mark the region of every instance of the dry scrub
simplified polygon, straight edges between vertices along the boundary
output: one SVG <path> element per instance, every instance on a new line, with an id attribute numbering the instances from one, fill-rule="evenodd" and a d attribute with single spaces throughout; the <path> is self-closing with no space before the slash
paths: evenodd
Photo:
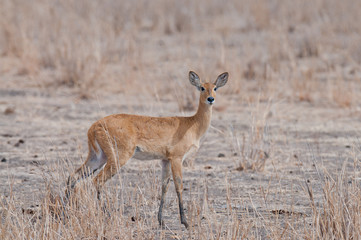
<path id="1" fill-rule="evenodd" d="M 359 137 L 361 58 L 361 1 L 317 0 L 313 1 L 295 0 L 240 0 L 122 1 L 108 0 L 102 1 L 0 0 L 0 165 L 2 172 L 22 170 L 9 175 L 1 185 L 0 200 L 0 239 L 299 239 L 359 239 L 361 234 L 360 146 L 356 143 L 350 151 L 350 142 Z M 214 108 L 214 120 L 198 154 L 185 170 L 185 201 L 190 230 L 186 231 L 179 225 L 176 196 L 167 196 L 165 211 L 165 229 L 159 228 L 156 215 L 160 195 L 160 167 L 158 162 L 139 164 L 121 171 L 106 187 L 99 202 L 89 180 L 81 183 L 76 205 L 62 203 L 66 178 L 79 163 L 84 150 L 86 126 L 101 116 L 122 111 L 140 114 L 145 112 L 152 116 L 181 114 L 187 115 L 194 111 L 198 103 L 196 94 L 185 77 L 189 70 L 197 71 L 208 80 L 214 79 L 216 73 L 226 71 L 230 73 L 229 87 L 224 89 Z M 16 175 L 33 168 L 43 172 L 43 180 L 35 184 L 42 189 L 30 198 L 34 182 L 15 181 Z M 314 163 L 309 161 L 311 153 L 309 146 L 316 151 Z M 15 143 L 19 138 L 26 139 L 24 144 Z M 29 190 L 19 191 L 20 186 L 29 186 Z M 44 145 L 37 146 L 39 138 Z"/>
<path id="2" fill-rule="evenodd" d="M 168 89 L 160 89 L 150 82 L 161 82 L 163 78 L 169 81 L 170 87 L 175 86 L 172 80 L 182 78 L 184 71 L 192 69 L 211 78 L 209 68 L 216 72 L 227 69 L 234 80 L 230 93 L 246 95 L 251 101 L 257 99 L 258 93 L 252 94 L 247 93 L 263 89 L 265 97 L 289 98 L 296 101 L 329 102 L 342 107 L 355 106 L 359 101 L 355 95 L 360 89 L 359 84 L 353 81 L 360 78 L 361 72 L 359 68 L 361 52 L 359 47 L 360 27 L 359 3 L 353 1 L 319 0 L 315 2 L 293 1 L 229 1 L 222 3 L 215 1 L 177 1 L 173 3 L 161 0 L 150 3 L 142 0 L 129 2 L 125 1 L 42 1 L 30 2 L 17 0 L 15 1 L 2 1 L 0 24 L 0 54 L 7 58 L 16 58 L 20 61 L 18 75 L 30 75 L 37 85 L 47 87 L 63 85 L 73 88 L 81 95 L 87 97 L 95 97 L 89 91 L 126 91 L 130 93 L 141 90 L 143 94 L 164 94 Z M 28 83 L 31 87 L 35 83 Z"/>
<path id="3" fill-rule="evenodd" d="M 226 196 L 220 195 L 226 205 L 226 215 L 217 213 L 217 206 L 210 201 L 207 189 L 213 187 L 205 185 L 201 193 L 188 200 L 187 209 L 190 226 L 189 231 L 180 231 L 180 225 L 166 225 L 168 220 L 177 216 L 167 214 L 165 229 L 158 227 L 157 211 L 160 188 L 159 178 L 157 169 L 142 170 L 138 182 L 130 182 L 119 175 L 116 180 L 118 186 L 107 187 L 102 193 L 102 197 L 98 201 L 96 192 L 90 181 L 82 183 L 76 194 L 77 204 L 58 205 L 59 208 L 54 211 L 54 196 L 62 196 L 64 175 L 68 170 L 64 168 L 64 164 L 53 166 L 54 171 L 61 171 L 58 178 L 47 176 L 45 180 L 48 186 L 48 190 L 44 189 L 44 197 L 39 206 L 29 209 L 18 208 L 22 203 L 13 191 L 8 199 L 1 199 L 1 220 L 0 235 L 1 239 L 72 239 L 77 238 L 104 239 L 166 239 L 170 238 L 225 239 L 256 239 L 260 238 L 275 239 L 293 238 L 312 239 L 357 239 L 360 235 L 361 223 L 360 219 L 361 201 L 361 190 L 356 173 L 361 167 L 360 161 L 355 158 L 355 176 L 345 176 L 345 167 L 338 175 L 332 176 L 327 172 L 320 170 L 320 175 L 325 177 L 320 179 L 323 196 L 323 200 L 317 203 L 313 196 L 313 189 L 306 181 L 304 194 L 309 194 L 311 200 L 309 204 L 311 211 L 309 217 L 291 210 L 273 210 L 269 213 L 261 212 L 251 208 L 239 197 L 235 198 L 232 193 L 232 183 L 225 177 Z M 177 205 L 175 197 L 171 202 L 171 211 L 177 214 Z M 311 226 L 306 219 L 313 219 Z M 197 189 L 191 189 L 196 193 Z M 265 193 L 270 190 L 264 189 Z"/>
<path id="4" fill-rule="evenodd" d="M 346 174 L 346 168 L 348 164 L 352 164 L 347 161 L 343 165 L 342 169 L 338 175 L 330 174 L 327 170 L 323 170 L 320 174 L 320 180 L 323 184 L 322 188 L 323 194 L 322 205 L 317 208 L 313 194 L 312 187 L 306 183 L 307 189 L 310 199 L 312 210 L 313 228 L 309 233 L 312 238 L 323 239 L 358 239 L 361 235 L 361 196 L 360 179 L 358 175 L 361 166 L 359 159 L 354 159 L 353 166 L 354 172 L 350 175 Z"/>
<path id="5" fill-rule="evenodd" d="M 258 100 L 256 106 L 249 106 L 252 110 L 249 123 L 249 128 L 248 132 L 242 132 L 240 137 L 239 134 L 231 125 L 230 130 L 230 135 L 232 151 L 234 156 L 238 156 L 238 165 L 237 170 L 241 171 L 245 170 L 258 171 L 263 171 L 267 160 L 270 157 L 272 148 L 271 143 L 271 137 L 268 132 L 267 119 L 273 114 L 270 110 L 272 102 L 270 100 L 264 109 L 262 109 Z"/>

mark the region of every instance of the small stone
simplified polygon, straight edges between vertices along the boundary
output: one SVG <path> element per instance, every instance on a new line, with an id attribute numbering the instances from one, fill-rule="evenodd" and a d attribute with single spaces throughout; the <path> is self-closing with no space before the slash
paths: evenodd
<path id="1" fill-rule="evenodd" d="M 39 165 L 39 162 L 35 160 L 34 160 L 30 162 L 32 163 L 30 164 L 35 165 Z"/>
<path id="2" fill-rule="evenodd" d="M 1 161 L 2 162 L 6 162 L 8 160 L 6 158 L 2 158 Z"/>
<path id="3" fill-rule="evenodd" d="M 7 107 L 4 112 L 5 115 L 10 115 L 15 113 L 15 108 L 9 107 Z"/>
<path id="4" fill-rule="evenodd" d="M 219 152 L 218 157 L 221 158 L 225 157 L 225 154 L 224 153 L 220 153 Z"/>
<path id="5" fill-rule="evenodd" d="M 131 219 L 133 222 L 134 222 L 141 220 L 137 217 L 136 216 L 132 216 Z"/>
<path id="6" fill-rule="evenodd" d="M 238 171 L 242 171 L 246 169 L 242 166 L 240 166 L 235 169 Z"/>
<path id="7" fill-rule="evenodd" d="M 20 144 L 24 144 L 26 142 L 22 139 L 21 139 L 13 146 L 18 147 L 20 146 Z"/>

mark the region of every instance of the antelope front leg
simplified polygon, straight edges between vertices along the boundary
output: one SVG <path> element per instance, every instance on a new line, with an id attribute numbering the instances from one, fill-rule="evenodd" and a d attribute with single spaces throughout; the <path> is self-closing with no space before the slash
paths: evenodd
<path id="1" fill-rule="evenodd" d="M 169 160 L 162 160 L 162 193 L 161 198 L 158 215 L 158 220 L 160 225 L 163 226 L 164 224 L 163 220 L 162 219 L 162 212 L 166 194 L 167 193 L 170 180 L 170 164 Z"/>
<path id="2" fill-rule="evenodd" d="M 181 222 L 188 230 L 188 225 L 184 212 L 184 210 L 182 198 L 183 185 L 182 178 L 182 159 L 180 158 L 176 158 L 178 159 L 172 159 L 171 164 L 171 168 L 176 191 L 177 193 L 179 205 L 179 209 L 181 221 Z"/>

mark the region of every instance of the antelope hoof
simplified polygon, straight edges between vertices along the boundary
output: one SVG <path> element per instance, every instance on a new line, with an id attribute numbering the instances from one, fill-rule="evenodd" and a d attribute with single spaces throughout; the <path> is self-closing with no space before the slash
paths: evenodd
<path id="1" fill-rule="evenodd" d="M 158 219 L 159 225 L 163 228 L 165 226 L 164 222 L 162 218 L 162 214 L 160 213 L 158 213 Z"/>
<path id="2" fill-rule="evenodd" d="M 163 220 L 159 220 L 159 224 L 162 229 L 165 227 L 165 224 Z"/>
<path id="3" fill-rule="evenodd" d="M 189 227 L 189 226 L 186 220 L 184 219 L 185 220 L 181 220 L 181 222 L 185 227 L 187 230 Z"/>

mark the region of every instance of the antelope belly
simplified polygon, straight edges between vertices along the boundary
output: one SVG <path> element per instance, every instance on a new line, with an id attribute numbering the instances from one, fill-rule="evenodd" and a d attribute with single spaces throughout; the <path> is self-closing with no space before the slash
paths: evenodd
<path id="1" fill-rule="evenodd" d="M 161 159 L 165 157 L 162 154 L 150 152 L 143 151 L 141 148 L 137 147 L 136 146 L 135 154 L 134 152 L 133 158 L 140 160 L 150 160 Z"/>

